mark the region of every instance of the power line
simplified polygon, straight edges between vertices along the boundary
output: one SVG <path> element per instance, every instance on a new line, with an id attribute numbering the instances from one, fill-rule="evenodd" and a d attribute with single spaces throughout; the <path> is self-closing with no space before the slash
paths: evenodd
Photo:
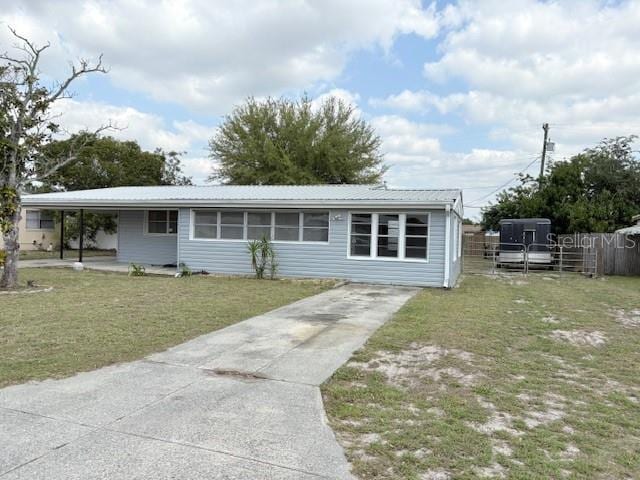
<path id="1" fill-rule="evenodd" d="M 473 207 L 472 203 L 473 204 L 484 199 L 489 197 L 493 195 L 507 186 L 514 181 L 517 180 L 517 176 L 513 177 L 506 182 L 495 189 L 491 192 L 483 196 L 471 201 L 470 200 L 470 205 L 466 205 L 469 207 Z M 522 169 L 519 173 L 523 173 L 527 171 L 531 166 L 539 160 L 537 155 L 527 166 Z"/>

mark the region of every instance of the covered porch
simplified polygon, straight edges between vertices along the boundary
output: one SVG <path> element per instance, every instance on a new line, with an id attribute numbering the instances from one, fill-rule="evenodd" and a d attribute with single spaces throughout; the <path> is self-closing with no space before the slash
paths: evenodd
<path id="1" fill-rule="evenodd" d="M 89 259 L 91 264 L 99 267 L 107 264 L 111 260 L 113 268 L 126 271 L 130 263 L 147 266 L 147 271 L 154 269 L 161 271 L 168 269 L 175 273 L 177 265 L 177 235 L 178 209 L 148 209 L 135 208 L 119 209 L 106 206 L 85 208 L 81 206 L 74 208 L 63 202 L 55 204 L 52 202 L 44 207 L 50 211 L 56 211 L 59 225 L 59 235 L 57 252 L 52 252 L 52 258 L 42 259 L 48 266 L 52 266 L 53 260 L 59 260 L 59 267 L 77 262 L 86 263 Z M 99 258 L 92 256 L 95 247 L 86 235 L 91 226 L 95 214 L 113 216 L 116 224 L 116 235 L 115 248 L 109 248 L 117 253 L 115 258 Z M 73 250 L 65 249 L 65 244 L 69 241 L 67 232 L 72 216 L 73 219 L 74 240 L 70 241 Z M 27 265 L 38 266 L 39 259 L 32 261 L 26 259 L 22 261 Z M 105 232 L 99 229 L 98 234 Z"/>

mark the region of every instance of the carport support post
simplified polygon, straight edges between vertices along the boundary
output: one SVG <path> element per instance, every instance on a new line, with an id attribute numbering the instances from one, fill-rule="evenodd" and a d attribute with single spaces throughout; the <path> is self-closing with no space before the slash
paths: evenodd
<path id="1" fill-rule="evenodd" d="M 79 215 L 79 254 L 78 261 L 81 262 L 83 261 L 83 252 L 84 228 L 84 210 L 80 208 Z"/>
<path id="2" fill-rule="evenodd" d="M 60 250 L 59 254 L 61 260 L 64 259 L 64 228 L 65 214 L 64 210 L 60 210 Z"/>

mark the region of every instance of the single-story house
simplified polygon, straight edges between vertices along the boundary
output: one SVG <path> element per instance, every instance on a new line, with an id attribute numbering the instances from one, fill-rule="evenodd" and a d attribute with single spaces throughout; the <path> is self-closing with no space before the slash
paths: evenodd
<path id="1" fill-rule="evenodd" d="M 30 195 L 23 196 L 24 208 L 116 212 L 118 216 L 117 260 L 124 262 L 158 265 L 185 265 L 195 271 L 229 274 L 252 274 L 246 242 L 265 236 L 271 240 L 277 256 L 279 275 L 289 277 L 337 278 L 361 282 L 447 287 L 454 285 L 461 271 L 462 195 L 460 190 L 394 189 L 379 185 L 323 185 L 319 186 L 183 186 L 125 187 Z"/>
<path id="2" fill-rule="evenodd" d="M 19 232 L 19 242 L 21 250 L 50 250 L 59 246 L 59 225 L 56 221 L 52 211 L 32 208 L 23 208 L 18 226 Z M 4 242 L 0 235 L 0 249 L 4 249 Z"/>

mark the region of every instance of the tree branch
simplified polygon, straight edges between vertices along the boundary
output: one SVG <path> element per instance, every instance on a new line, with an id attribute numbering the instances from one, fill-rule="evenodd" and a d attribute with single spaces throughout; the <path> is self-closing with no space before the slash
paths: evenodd
<path id="1" fill-rule="evenodd" d="M 102 64 L 103 54 L 100 54 L 97 62 L 95 66 L 90 66 L 89 61 L 85 59 L 80 59 L 80 67 L 78 68 L 74 65 L 72 65 L 72 72 L 70 76 L 58 86 L 58 88 L 47 99 L 48 103 L 52 103 L 62 96 L 66 91 L 68 87 L 74 80 L 82 75 L 90 73 L 107 73 L 108 71 Z"/>
<path id="2" fill-rule="evenodd" d="M 76 144 L 72 145 L 69 152 L 64 159 L 52 159 L 51 162 L 55 161 L 56 163 L 40 174 L 36 174 L 36 178 L 32 180 L 42 180 L 54 174 L 60 169 L 78 159 L 77 156 L 80 150 L 89 143 L 89 141 L 97 137 L 101 133 L 108 130 L 117 130 L 119 129 L 110 123 L 100 127 L 92 132 L 79 132 L 77 135 L 78 141 Z"/>
<path id="3" fill-rule="evenodd" d="M 12 34 L 17 38 L 23 42 L 28 48 L 17 46 L 16 47 L 35 57 L 39 56 L 41 52 L 50 47 L 50 42 L 46 42 L 48 43 L 42 47 L 38 48 L 31 41 L 17 33 L 15 29 L 11 27 L 8 27 Z"/>

